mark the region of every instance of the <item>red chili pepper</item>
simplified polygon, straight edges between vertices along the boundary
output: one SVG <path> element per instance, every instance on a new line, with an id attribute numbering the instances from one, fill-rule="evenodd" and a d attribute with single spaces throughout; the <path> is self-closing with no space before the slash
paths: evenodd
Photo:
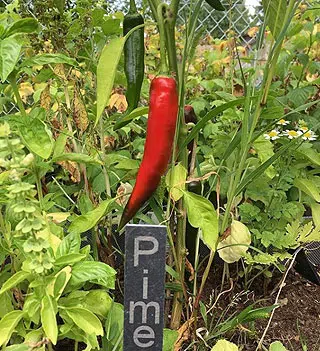
<path id="1" fill-rule="evenodd" d="M 143 158 L 138 172 L 135 185 L 131 195 L 122 215 L 118 230 L 122 229 L 133 217 L 141 207 L 151 196 L 157 188 L 163 174 L 165 173 L 171 154 L 175 132 L 178 112 L 178 98 L 176 82 L 173 77 L 159 76 L 152 80 L 150 90 L 150 97 L 146 139 Z"/>

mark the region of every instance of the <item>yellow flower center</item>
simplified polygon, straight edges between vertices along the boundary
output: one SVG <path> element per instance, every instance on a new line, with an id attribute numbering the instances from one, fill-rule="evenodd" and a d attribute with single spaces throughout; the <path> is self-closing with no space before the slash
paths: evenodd
<path id="1" fill-rule="evenodd" d="M 279 124 L 286 124 L 286 121 L 283 119 L 282 118 L 279 122 Z"/>
<path id="2" fill-rule="evenodd" d="M 278 132 L 274 130 L 272 130 L 269 134 L 269 135 L 271 138 L 277 136 L 278 134 Z"/>
<path id="3" fill-rule="evenodd" d="M 305 132 L 308 130 L 308 127 L 301 127 L 301 129 L 304 133 Z"/>
<path id="4" fill-rule="evenodd" d="M 312 137 L 312 135 L 310 131 L 309 131 L 305 133 L 304 136 L 304 137 L 308 138 Z"/>
<path id="5" fill-rule="evenodd" d="M 289 131 L 288 132 L 288 136 L 297 137 L 299 135 L 296 131 L 292 130 L 291 130 Z"/>

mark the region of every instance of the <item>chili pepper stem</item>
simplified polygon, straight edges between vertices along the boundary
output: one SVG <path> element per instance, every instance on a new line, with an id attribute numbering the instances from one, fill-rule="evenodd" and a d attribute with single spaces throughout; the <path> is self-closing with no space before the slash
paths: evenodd
<path id="1" fill-rule="evenodd" d="M 168 72 L 166 60 L 166 39 L 164 22 L 165 20 L 163 14 L 163 10 L 166 9 L 167 5 L 163 3 L 157 7 L 158 23 L 160 39 L 160 74 L 167 74 Z"/>
<path id="2" fill-rule="evenodd" d="M 136 3 L 135 5 L 135 0 L 130 0 L 130 4 L 129 13 L 135 13 L 137 12 Z"/>

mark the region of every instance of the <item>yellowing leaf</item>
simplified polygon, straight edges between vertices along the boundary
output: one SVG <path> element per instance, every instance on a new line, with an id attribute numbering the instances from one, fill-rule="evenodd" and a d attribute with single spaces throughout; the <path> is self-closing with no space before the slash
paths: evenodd
<path id="1" fill-rule="evenodd" d="M 184 191 L 184 199 L 186 204 L 188 217 L 190 223 L 193 227 L 197 228 L 201 228 L 202 232 L 202 239 L 207 246 L 212 250 L 216 250 L 216 245 L 218 238 L 218 217 L 216 212 L 211 202 L 205 198 L 199 195 L 194 194 L 190 192 Z"/>
<path id="2" fill-rule="evenodd" d="M 78 93 L 76 88 L 74 89 L 73 108 L 73 118 L 78 129 L 82 132 L 84 132 L 87 128 L 89 124 L 87 112 L 83 102 Z"/>
<path id="3" fill-rule="evenodd" d="M 232 263 L 238 261 L 245 254 L 248 249 L 248 245 L 250 245 L 251 241 L 251 236 L 248 228 L 242 223 L 238 221 L 233 220 L 231 224 L 231 231 L 229 236 L 218 244 L 218 251 L 219 255 L 224 261 L 228 263 Z M 236 246 L 229 246 L 234 245 Z"/>
<path id="4" fill-rule="evenodd" d="M 222 339 L 223 340 L 219 340 L 211 350 L 212 351 L 238 351 L 238 349 L 237 345 L 226 340 Z"/>
<path id="5" fill-rule="evenodd" d="M 34 92 L 34 90 L 30 82 L 23 82 L 25 83 L 21 83 L 19 87 L 19 94 L 21 98 L 24 102 L 27 102 L 27 98 L 33 94 Z"/>
<path id="6" fill-rule="evenodd" d="M 49 218 L 55 223 L 60 223 L 66 220 L 70 215 L 70 213 L 68 212 L 58 212 L 54 213 L 48 213 L 47 216 Z"/>
<path id="7" fill-rule="evenodd" d="M 40 106 L 44 108 L 47 111 L 49 111 L 51 106 L 51 99 L 50 90 L 50 86 L 49 83 L 41 93 L 40 98 Z"/>
<path id="8" fill-rule="evenodd" d="M 183 192 L 180 190 L 185 190 L 185 183 L 187 175 L 187 170 L 180 164 L 182 163 L 178 163 L 177 165 L 170 169 L 166 176 L 166 184 L 167 186 L 170 190 L 170 195 L 174 201 L 178 201 L 183 195 Z"/>

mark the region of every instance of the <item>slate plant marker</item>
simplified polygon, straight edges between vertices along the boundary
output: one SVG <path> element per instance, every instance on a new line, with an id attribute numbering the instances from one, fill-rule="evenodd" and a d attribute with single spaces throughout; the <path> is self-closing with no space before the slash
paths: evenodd
<path id="1" fill-rule="evenodd" d="M 155 225 L 127 225 L 125 236 L 125 259 L 124 302 L 124 351 L 134 351 L 143 350 L 162 351 L 164 319 L 165 279 L 166 228 L 165 226 Z"/>

